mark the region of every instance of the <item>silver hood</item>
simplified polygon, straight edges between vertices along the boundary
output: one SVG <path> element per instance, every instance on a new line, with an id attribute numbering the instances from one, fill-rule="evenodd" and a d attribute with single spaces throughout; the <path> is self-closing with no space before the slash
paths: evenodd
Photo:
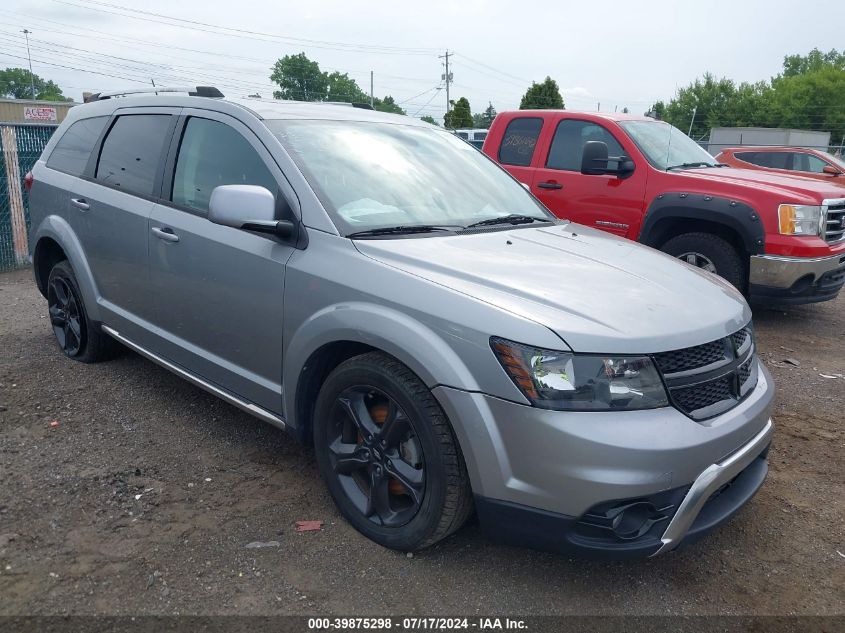
<path id="1" fill-rule="evenodd" d="M 576 224 L 412 239 L 356 240 L 355 245 L 362 254 L 408 273 L 442 285 L 551 328 L 573 351 L 609 353 L 652 353 L 701 344 L 733 333 L 749 321 L 752 313 L 741 295 L 727 282 L 648 247 Z"/>

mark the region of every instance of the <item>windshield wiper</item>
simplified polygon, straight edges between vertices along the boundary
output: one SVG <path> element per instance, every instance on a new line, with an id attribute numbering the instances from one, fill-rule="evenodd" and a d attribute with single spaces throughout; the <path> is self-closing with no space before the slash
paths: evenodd
<path id="1" fill-rule="evenodd" d="M 522 215 L 518 214 L 511 214 L 503 216 L 497 217 L 484 220 L 467 225 L 465 228 L 470 228 L 503 224 L 510 224 L 514 225 L 525 224 L 529 224 L 537 221 L 542 222 L 551 222 L 551 219 L 547 218 L 539 218 L 535 216 Z"/>
<path id="2" fill-rule="evenodd" d="M 386 235 L 394 235 L 435 232 L 440 231 L 451 231 L 455 228 L 461 228 L 456 226 L 418 225 L 400 225 L 400 226 L 376 228 L 355 232 L 345 236 L 349 238 L 368 237 L 374 237 Z"/>
<path id="3" fill-rule="evenodd" d="M 665 171 L 670 171 L 676 169 L 683 169 L 701 167 L 711 167 L 716 166 L 712 163 L 706 162 L 701 161 L 699 162 L 692 162 L 684 163 L 667 167 Z"/>

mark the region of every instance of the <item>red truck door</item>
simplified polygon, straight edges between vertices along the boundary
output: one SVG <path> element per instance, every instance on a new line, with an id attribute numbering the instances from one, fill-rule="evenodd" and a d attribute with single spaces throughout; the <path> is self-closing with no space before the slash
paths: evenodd
<path id="1" fill-rule="evenodd" d="M 519 116 L 510 120 L 507 124 L 498 147 L 492 145 L 492 151 L 488 150 L 487 153 L 504 167 L 519 181 L 530 187 L 532 183 L 534 170 L 532 166 L 532 162 L 543 125 L 543 118 L 526 114 L 526 116 Z M 487 143 L 491 145 L 491 138 L 488 137 Z"/>
<path id="2" fill-rule="evenodd" d="M 581 173 L 581 160 L 584 144 L 589 141 L 602 141 L 607 144 L 610 157 L 626 155 L 638 162 L 639 157 L 625 150 L 611 131 L 601 123 L 573 118 L 563 118 L 543 136 L 539 150 L 541 155 L 535 158 L 535 164 L 539 165 L 534 174 L 531 190 L 555 215 L 633 239 L 637 237 L 642 218 L 647 175 L 647 170 L 641 162 L 633 172 L 623 177 L 611 174 L 601 175 L 585 175 Z"/>

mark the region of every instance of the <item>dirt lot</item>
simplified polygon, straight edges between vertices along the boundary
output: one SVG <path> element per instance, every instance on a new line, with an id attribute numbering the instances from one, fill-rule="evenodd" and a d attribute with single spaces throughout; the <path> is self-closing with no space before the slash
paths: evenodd
<path id="1" fill-rule="evenodd" d="M 845 297 L 826 304 L 755 314 L 760 349 L 778 384 L 770 478 L 755 499 L 729 524 L 699 543 L 660 559 L 625 563 L 597 563 L 491 544 L 472 523 L 440 545 L 412 557 L 384 549 L 364 539 L 340 518 L 318 478 L 312 453 L 283 433 L 227 405 L 134 354 L 104 364 L 83 366 L 59 354 L 45 316 L 47 307 L 26 270 L 0 275 L 0 614 L 406 614 L 410 613 L 627 614 L 842 614 L 845 595 L 845 540 L 843 536 L 845 379 L 819 376 L 845 373 Z M 296 520 L 321 519 L 326 525 L 319 533 L 295 533 Z M 247 548 L 254 541 L 278 541 L 278 547 Z"/>

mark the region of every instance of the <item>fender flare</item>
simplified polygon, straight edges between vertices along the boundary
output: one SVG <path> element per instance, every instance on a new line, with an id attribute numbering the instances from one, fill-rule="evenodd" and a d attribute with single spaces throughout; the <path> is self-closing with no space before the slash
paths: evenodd
<path id="1" fill-rule="evenodd" d="M 88 317 L 95 322 L 101 321 L 98 298 L 100 296 L 90 267 L 84 255 L 82 246 L 77 236 L 66 220 L 56 215 L 47 215 L 33 234 L 33 260 L 37 254 L 40 242 L 44 238 L 51 238 L 62 248 L 74 272 Z"/>
<path id="2" fill-rule="evenodd" d="M 295 331 L 285 352 L 283 373 L 284 379 L 284 410 L 287 424 L 296 430 L 302 426 L 302 421 L 296 419 L 296 400 L 301 378 L 308 362 L 314 353 L 329 344 L 344 341 L 365 344 L 391 355 L 410 368 L 429 388 L 444 385 L 470 391 L 480 391 L 479 385 L 463 361 L 438 333 L 406 314 L 384 306 L 362 302 L 351 302 L 328 306 L 311 316 Z M 414 354 L 408 353 L 413 348 Z"/>
<path id="3" fill-rule="evenodd" d="M 649 206 L 643 222 L 638 241 L 650 246 L 656 246 L 657 234 L 655 230 L 659 223 L 667 219 L 682 219 L 699 220 L 719 224 L 733 230 L 739 235 L 748 254 L 752 255 L 764 253 L 765 239 L 765 230 L 758 213 L 750 205 L 737 200 L 705 194 L 677 192 L 666 192 L 658 195 Z"/>

